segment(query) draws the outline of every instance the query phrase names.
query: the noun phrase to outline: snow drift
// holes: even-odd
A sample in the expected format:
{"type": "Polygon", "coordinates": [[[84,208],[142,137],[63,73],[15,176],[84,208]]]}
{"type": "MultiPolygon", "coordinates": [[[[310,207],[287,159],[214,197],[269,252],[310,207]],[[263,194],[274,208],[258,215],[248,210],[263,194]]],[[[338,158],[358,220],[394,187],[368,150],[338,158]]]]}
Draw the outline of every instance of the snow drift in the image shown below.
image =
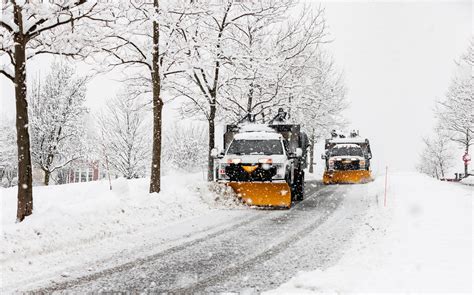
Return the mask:
{"type": "Polygon", "coordinates": [[[465,178],[460,181],[462,184],[474,186],[474,176],[472,175],[469,176],[465,178]]]}
{"type": "Polygon", "coordinates": [[[148,194],[148,179],[117,179],[112,182],[113,190],[109,190],[108,181],[91,182],[34,188],[34,213],[19,224],[15,222],[16,210],[16,188],[0,189],[1,201],[1,226],[2,232],[0,254],[0,262],[2,266],[2,291],[13,290],[22,285],[24,280],[30,281],[48,279],[48,274],[56,268],[59,272],[72,266],[93,265],[100,259],[108,260],[114,254],[146,245],[146,240],[149,236],[150,241],[170,225],[201,216],[221,207],[238,206],[233,195],[222,187],[216,188],[207,184],[203,179],[203,174],[172,174],[162,178],[162,192],[158,194],[148,194]],[[26,277],[21,274],[24,270],[30,274],[26,277]]]}
{"type": "Polygon", "coordinates": [[[341,260],[334,266],[309,272],[301,272],[288,282],[268,293],[279,294],[293,293],[348,292],[460,292],[472,293],[472,204],[473,192],[471,188],[454,183],[440,182],[418,173],[389,175],[388,204],[385,209],[383,205],[384,185],[383,177],[378,178],[375,182],[368,184],[370,193],[378,196],[381,201],[378,206],[373,206],[366,217],[366,224],[361,228],[341,260]]]}

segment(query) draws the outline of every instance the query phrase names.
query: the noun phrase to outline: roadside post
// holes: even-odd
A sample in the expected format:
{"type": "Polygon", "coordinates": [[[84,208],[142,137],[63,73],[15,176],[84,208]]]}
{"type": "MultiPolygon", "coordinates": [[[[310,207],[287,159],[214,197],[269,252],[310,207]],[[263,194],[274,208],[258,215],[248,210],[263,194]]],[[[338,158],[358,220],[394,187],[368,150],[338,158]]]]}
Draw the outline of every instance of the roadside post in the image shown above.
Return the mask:
{"type": "Polygon", "coordinates": [[[468,167],[470,160],[471,162],[471,157],[468,153],[468,151],[466,151],[462,158],[463,162],[464,162],[464,166],[465,170],[464,173],[465,173],[464,177],[467,177],[468,175],[468,167]]]}

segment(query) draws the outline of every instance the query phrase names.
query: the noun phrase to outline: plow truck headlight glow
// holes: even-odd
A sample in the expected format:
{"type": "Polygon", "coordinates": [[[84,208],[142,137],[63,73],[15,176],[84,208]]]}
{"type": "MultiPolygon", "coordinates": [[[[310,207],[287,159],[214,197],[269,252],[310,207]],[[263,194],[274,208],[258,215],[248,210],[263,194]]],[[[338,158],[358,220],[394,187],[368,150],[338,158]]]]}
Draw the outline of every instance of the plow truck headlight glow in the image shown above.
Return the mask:
{"type": "Polygon", "coordinates": [[[239,158],[236,158],[232,159],[228,159],[227,162],[229,164],[238,164],[242,162],[243,161],[239,158]]]}

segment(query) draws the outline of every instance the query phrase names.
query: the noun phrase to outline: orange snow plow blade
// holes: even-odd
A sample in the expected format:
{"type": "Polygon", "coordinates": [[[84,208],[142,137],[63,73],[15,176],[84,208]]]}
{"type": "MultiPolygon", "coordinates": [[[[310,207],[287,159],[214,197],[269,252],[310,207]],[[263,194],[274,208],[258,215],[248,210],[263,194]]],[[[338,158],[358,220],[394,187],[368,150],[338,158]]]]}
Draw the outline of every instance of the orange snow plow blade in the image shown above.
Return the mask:
{"type": "Polygon", "coordinates": [[[229,182],[228,185],[236,192],[243,202],[249,205],[261,206],[282,207],[291,208],[291,191],[289,185],[285,182],[229,182]]]}
{"type": "Polygon", "coordinates": [[[349,184],[366,183],[372,180],[371,176],[371,172],[367,170],[353,170],[351,171],[330,171],[332,172],[325,171],[323,177],[323,184],[349,184]]]}

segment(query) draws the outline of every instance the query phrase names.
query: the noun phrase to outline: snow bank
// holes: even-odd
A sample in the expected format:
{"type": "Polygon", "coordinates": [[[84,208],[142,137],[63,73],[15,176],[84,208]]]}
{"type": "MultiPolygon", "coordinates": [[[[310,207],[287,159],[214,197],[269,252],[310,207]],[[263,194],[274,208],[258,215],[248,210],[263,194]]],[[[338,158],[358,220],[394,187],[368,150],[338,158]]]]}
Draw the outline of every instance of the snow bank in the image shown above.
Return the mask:
{"type": "Polygon", "coordinates": [[[470,175],[472,176],[469,176],[461,180],[460,182],[466,185],[469,185],[474,186],[474,176],[470,175]]]}
{"type": "Polygon", "coordinates": [[[16,205],[16,188],[3,189],[1,203],[2,247],[0,251],[0,261],[12,259],[16,256],[27,254],[39,254],[86,240],[97,239],[114,233],[134,231],[138,228],[148,226],[155,223],[169,222],[182,216],[192,216],[195,212],[209,208],[191,190],[190,183],[195,185],[199,174],[192,177],[185,177],[181,175],[166,177],[163,181],[163,192],[158,195],[151,195],[147,193],[149,184],[146,179],[126,180],[122,178],[112,181],[113,191],[109,190],[108,183],[105,181],[34,188],[34,214],[21,223],[15,223],[16,205]]]}
{"type": "Polygon", "coordinates": [[[138,246],[137,239],[143,240],[148,235],[154,235],[166,226],[208,213],[212,210],[224,206],[239,206],[231,203],[234,199],[230,192],[221,195],[222,188],[209,187],[201,174],[166,175],[162,180],[162,192],[158,194],[148,194],[149,183],[147,179],[126,180],[120,179],[112,181],[113,191],[109,190],[108,182],[104,181],[34,188],[34,214],[20,223],[15,223],[16,209],[16,188],[0,189],[1,201],[1,236],[0,263],[2,267],[2,287],[17,288],[21,278],[26,279],[23,273],[27,270],[29,274],[45,272],[52,266],[60,268],[60,264],[79,264],[96,259],[102,259],[116,251],[117,253],[127,247],[138,246]],[[97,256],[85,255],[83,249],[90,247],[97,256]]]}
{"type": "Polygon", "coordinates": [[[378,178],[375,182],[368,184],[370,193],[380,201],[370,209],[363,227],[359,231],[348,250],[337,264],[327,269],[319,269],[309,272],[301,272],[289,281],[270,293],[275,294],[300,293],[341,292],[461,292],[472,293],[472,189],[452,183],[441,182],[419,174],[398,174],[389,176],[388,205],[385,209],[383,203],[383,177],[378,178]]]}

